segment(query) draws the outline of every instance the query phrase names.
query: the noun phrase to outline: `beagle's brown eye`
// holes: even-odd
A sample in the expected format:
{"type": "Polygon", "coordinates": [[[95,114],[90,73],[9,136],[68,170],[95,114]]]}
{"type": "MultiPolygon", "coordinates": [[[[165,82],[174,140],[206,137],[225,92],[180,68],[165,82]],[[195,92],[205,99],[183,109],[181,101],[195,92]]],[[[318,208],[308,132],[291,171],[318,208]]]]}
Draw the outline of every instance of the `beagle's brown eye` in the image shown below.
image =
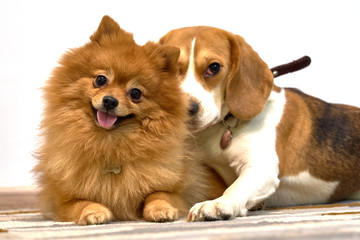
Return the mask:
{"type": "Polygon", "coordinates": [[[204,75],[205,75],[206,78],[209,77],[215,76],[220,71],[221,67],[221,65],[220,64],[215,62],[215,63],[210,64],[207,68],[204,75]]]}
{"type": "Polygon", "coordinates": [[[106,76],[102,75],[98,75],[95,79],[93,85],[94,83],[94,87],[99,88],[106,85],[108,82],[108,80],[106,76]]]}
{"type": "Polygon", "coordinates": [[[129,94],[132,102],[137,103],[141,101],[142,94],[141,90],[137,88],[132,88],[134,89],[131,89],[129,94]]]}

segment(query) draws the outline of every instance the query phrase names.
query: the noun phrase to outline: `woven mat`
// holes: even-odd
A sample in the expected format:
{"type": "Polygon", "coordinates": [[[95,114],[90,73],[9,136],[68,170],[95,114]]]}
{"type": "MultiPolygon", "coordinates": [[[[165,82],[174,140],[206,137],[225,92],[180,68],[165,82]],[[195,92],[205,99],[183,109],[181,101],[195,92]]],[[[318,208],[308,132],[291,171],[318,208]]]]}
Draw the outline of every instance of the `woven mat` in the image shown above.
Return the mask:
{"type": "Polygon", "coordinates": [[[150,223],[142,221],[130,222],[115,222],[108,224],[92,226],[78,226],[72,223],[57,222],[46,220],[35,210],[0,211],[0,239],[147,239],[263,239],[360,239],[360,202],[353,201],[336,204],[289,208],[272,209],[254,212],[250,212],[249,216],[226,221],[188,223],[183,219],[170,223],[150,223]]]}

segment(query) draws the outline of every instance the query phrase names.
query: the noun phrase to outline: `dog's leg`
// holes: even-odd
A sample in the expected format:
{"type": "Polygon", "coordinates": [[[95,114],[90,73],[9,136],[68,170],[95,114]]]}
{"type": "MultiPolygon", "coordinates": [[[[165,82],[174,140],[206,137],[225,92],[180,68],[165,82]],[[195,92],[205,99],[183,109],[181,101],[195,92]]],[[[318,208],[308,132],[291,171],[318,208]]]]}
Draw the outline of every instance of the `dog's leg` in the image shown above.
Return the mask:
{"type": "Polygon", "coordinates": [[[159,222],[163,222],[174,221],[181,217],[185,216],[189,208],[180,195],[173,193],[174,194],[163,192],[155,192],[147,197],[144,204],[143,216],[146,221],[159,222]]]}
{"type": "Polygon", "coordinates": [[[63,221],[71,221],[76,223],[80,225],[84,225],[101,224],[110,222],[113,218],[113,214],[109,209],[102,205],[94,202],[82,200],[73,200],[68,202],[59,204],[56,208],[54,219],[56,220],[63,221]]]}
{"type": "Polygon", "coordinates": [[[268,166],[252,165],[246,167],[241,173],[234,183],[228,187],[222,196],[216,199],[195,204],[191,209],[188,216],[188,221],[219,220],[225,220],[237,217],[238,216],[246,216],[248,210],[274,193],[279,184],[279,180],[277,177],[278,173],[276,168],[271,168],[268,166]]]}

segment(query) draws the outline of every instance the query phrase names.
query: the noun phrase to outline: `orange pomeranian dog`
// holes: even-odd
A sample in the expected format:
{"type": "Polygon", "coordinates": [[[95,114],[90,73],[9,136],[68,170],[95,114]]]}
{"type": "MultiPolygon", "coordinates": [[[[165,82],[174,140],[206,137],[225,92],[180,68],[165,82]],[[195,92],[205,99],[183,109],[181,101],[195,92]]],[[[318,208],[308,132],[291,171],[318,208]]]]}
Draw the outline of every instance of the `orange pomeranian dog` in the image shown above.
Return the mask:
{"type": "Polygon", "coordinates": [[[38,178],[41,189],[40,196],[40,205],[43,209],[44,215],[59,221],[73,221],[80,225],[105,223],[116,220],[135,220],[142,219],[159,222],[175,220],[187,214],[190,207],[195,203],[220,196],[224,188],[223,184],[211,170],[192,159],[188,142],[191,138],[186,125],[188,119],[187,102],[180,88],[176,65],[180,50],[173,47],[160,45],[150,42],[143,46],[136,45],[131,34],[121,29],[117,23],[108,16],[104,16],[96,32],[90,37],[91,41],[80,48],[74,49],[65,54],[60,61],[60,66],[56,68],[44,89],[45,106],[44,117],[41,127],[44,141],[38,152],[39,161],[34,170],[38,178]]]}

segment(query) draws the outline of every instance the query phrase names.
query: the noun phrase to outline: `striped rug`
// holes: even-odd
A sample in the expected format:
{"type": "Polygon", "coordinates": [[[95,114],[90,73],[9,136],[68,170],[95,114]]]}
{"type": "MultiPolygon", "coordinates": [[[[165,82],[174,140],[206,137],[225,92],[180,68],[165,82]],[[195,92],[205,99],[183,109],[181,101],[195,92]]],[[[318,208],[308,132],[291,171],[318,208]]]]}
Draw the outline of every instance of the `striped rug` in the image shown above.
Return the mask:
{"type": "Polygon", "coordinates": [[[351,201],[337,204],[272,209],[250,212],[248,216],[225,221],[187,223],[184,219],[170,223],[150,223],[142,221],[130,222],[115,222],[108,224],[92,226],[78,226],[72,223],[55,222],[44,219],[39,212],[33,210],[11,211],[0,211],[0,239],[137,239],[147,240],[157,239],[263,239],[360,239],[360,202],[351,201]]]}

